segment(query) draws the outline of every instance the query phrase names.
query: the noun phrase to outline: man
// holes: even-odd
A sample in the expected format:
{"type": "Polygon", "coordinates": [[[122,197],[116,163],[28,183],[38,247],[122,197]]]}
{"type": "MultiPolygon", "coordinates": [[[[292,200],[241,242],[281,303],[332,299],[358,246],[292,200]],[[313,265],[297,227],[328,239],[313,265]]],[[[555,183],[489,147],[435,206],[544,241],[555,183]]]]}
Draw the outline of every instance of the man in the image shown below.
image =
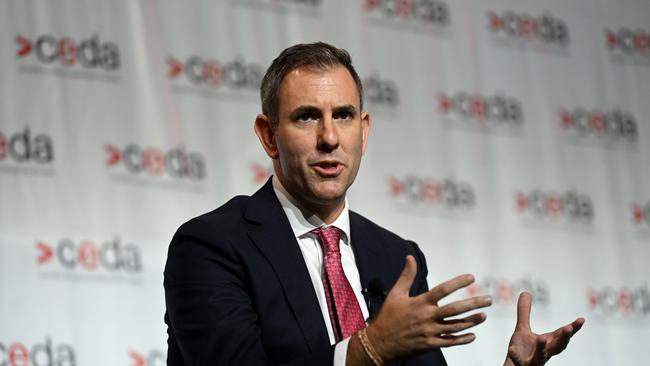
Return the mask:
{"type": "MultiPolygon", "coordinates": [[[[295,45],[283,51],[268,69],[261,86],[262,112],[255,120],[255,131],[267,155],[272,159],[275,176],[253,195],[236,197],[214,211],[191,220],[180,227],[171,243],[165,270],[166,320],[168,327],[168,365],[272,365],[380,365],[387,363],[410,365],[447,365],[439,348],[471,343],[476,336],[464,331],[484,321],[486,314],[468,312],[490,305],[490,297],[480,296],[439,305],[439,301],[451,293],[472,283],[472,275],[461,275],[429,290],[426,282],[427,268],[423,255],[415,243],[402,239],[348,209],[346,193],[356,176],[368,139],[371,117],[362,107],[362,85],[346,51],[321,43],[295,45]]],[[[541,335],[532,333],[529,326],[530,294],[523,293],[519,299],[517,325],[506,356],[505,365],[542,365],[553,355],[561,352],[585,321],[581,318],[553,332],[541,335]]]]}

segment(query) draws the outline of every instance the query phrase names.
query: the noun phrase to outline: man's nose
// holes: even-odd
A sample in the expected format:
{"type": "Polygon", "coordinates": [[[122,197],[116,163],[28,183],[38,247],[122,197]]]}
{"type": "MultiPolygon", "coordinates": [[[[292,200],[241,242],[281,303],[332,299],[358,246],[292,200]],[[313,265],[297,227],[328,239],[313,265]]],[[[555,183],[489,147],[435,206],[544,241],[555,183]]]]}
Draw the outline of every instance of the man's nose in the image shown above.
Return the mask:
{"type": "Polygon", "coordinates": [[[318,149],[324,151],[330,151],[335,150],[338,146],[339,142],[338,137],[338,130],[334,120],[330,117],[326,117],[322,119],[319,127],[318,136],[318,149]]]}

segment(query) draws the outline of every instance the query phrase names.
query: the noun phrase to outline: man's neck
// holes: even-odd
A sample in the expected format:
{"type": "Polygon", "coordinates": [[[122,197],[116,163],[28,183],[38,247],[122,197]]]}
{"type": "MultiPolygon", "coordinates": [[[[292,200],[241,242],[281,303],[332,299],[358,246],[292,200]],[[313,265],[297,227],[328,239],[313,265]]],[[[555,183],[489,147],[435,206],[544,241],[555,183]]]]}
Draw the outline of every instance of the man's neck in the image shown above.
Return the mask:
{"type": "Polygon", "coordinates": [[[304,216],[307,217],[311,214],[318,216],[325,224],[330,225],[341,215],[346,206],[346,201],[345,197],[342,198],[335,203],[328,205],[312,205],[298,200],[295,195],[291,194],[283,184],[278,177],[274,175],[273,180],[274,187],[282,190],[282,191],[292,203],[302,211],[304,216]]]}
{"type": "Polygon", "coordinates": [[[332,207],[326,206],[328,207],[321,206],[315,207],[311,210],[325,223],[329,225],[335,221],[340,215],[345,207],[345,203],[344,199],[332,207]]]}

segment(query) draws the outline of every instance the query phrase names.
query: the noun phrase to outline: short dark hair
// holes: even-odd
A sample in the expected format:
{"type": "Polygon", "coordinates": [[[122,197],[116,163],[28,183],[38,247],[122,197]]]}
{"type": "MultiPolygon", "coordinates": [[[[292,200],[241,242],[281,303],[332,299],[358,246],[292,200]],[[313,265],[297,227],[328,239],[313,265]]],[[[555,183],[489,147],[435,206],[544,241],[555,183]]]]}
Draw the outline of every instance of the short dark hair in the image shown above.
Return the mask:
{"type": "Polygon", "coordinates": [[[317,70],[327,70],[339,66],[345,67],[350,73],[356,84],[360,100],[360,109],[363,110],[363,90],[361,81],[356,71],[353,66],[349,53],[345,50],[323,42],[318,42],[314,43],[297,44],[283,50],[278,57],[274,59],[272,63],[267,70],[262,80],[260,91],[261,102],[262,106],[262,113],[269,117],[273,128],[277,126],[279,119],[279,89],[282,81],[287,74],[293,70],[300,67],[304,67],[317,70]]]}

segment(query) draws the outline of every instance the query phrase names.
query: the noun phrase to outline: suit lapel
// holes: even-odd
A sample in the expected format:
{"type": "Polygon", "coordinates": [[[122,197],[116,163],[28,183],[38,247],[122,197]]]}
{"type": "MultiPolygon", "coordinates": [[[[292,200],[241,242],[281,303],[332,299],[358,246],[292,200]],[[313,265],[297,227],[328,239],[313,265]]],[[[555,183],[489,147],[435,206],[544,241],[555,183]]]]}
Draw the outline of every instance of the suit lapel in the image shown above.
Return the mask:
{"type": "Polygon", "coordinates": [[[265,185],[251,197],[245,216],[247,223],[248,235],[272,266],[283,288],[287,300],[303,333],[308,345],[312,351],[329,345],[329,338],[317,298],[302,254],[287,218],[272,188],[271,179],[269,179],[265,185]]]}
{"type": "Polygon", "coordinates": [[[360,276],[361,284],[368,307],[370,318],[373,319],[376,315],[383,302],[366,293],[369,282],[376,279],[381,279],[385,271],[383,269],[385,254],[382,241],[377,237],[359,215],[354,212],[350,211],[350,222],[351,242],[355,256],[355,259],[360,276]]]}

